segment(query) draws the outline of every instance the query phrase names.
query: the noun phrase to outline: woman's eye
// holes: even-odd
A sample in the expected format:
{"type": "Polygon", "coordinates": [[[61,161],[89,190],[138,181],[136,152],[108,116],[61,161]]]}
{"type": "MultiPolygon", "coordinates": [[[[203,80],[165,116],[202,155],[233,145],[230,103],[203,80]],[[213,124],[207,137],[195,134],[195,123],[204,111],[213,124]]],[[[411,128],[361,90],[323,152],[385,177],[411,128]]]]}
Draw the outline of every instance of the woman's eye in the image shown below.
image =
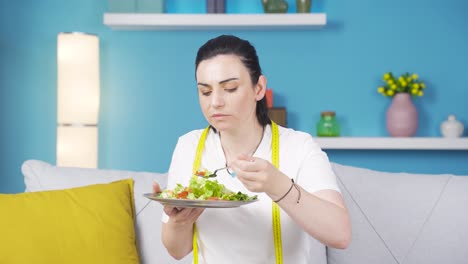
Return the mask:
{"type": "Polygon", "coordinates": [[[204,96],[209,96],[211,93],[211,91],[203,91],[200,93],[204,96]]]}
{"type": "Polygon", "coordinates": [[[225,89],[227,92],[232,93],[236,91],[237,89],[237,87],[233,88],[225,89]]]}

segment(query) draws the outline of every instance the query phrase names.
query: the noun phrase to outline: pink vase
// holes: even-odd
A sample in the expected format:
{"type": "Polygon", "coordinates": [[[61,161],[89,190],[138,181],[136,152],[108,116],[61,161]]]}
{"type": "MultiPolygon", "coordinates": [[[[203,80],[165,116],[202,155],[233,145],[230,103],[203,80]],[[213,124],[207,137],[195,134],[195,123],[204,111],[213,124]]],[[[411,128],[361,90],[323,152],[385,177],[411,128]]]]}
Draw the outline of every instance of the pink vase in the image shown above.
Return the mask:
{"type": "Polygon", "coordinates": [[[418,114],[417,110],[412,101],[410,94],[406,93],[397,93],[393,98],[392,102],[386,113],[386,124],[387,130],[390,135],[394,137],[408,137],[413,136],[416,132],[418,125],[418,114]]]}

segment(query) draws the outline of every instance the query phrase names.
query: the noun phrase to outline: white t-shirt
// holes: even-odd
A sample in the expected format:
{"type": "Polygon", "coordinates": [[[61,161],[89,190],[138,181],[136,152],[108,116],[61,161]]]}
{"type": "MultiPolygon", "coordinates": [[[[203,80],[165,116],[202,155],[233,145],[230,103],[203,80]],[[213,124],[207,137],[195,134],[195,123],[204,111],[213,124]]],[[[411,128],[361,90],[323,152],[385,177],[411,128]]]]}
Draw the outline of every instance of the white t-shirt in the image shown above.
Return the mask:
{"type": "MultiPolygon", "coordinates": [[[[272,201],[265,193],[254,193],[247,190],[237,178],[233,178],[224,170],[217,173],[217,180],[231,190],[238,191],[252,195],[258,195],[259,201],[254,203],[236,208],[228,208],[206,209],[198,219],[196,223],[199,232],[198,241],[200,258],[199,263],[211,264],[220,263],[275,263],[275,255],[272,222],[272,201]]],[[[340,191],[336,183],[336,178],[332,170],[327,156],[314,141],[309,134],[278,126],[279,130],[279,156],[280,170],[304,189],[311,193],[321,190],[328,189],[340,191]]],[[[167,188],[172,189],[178,182],[187,187],[192,174],[192,169],[198,143],[203,130],[194,130],[180,137],[174,151],[170,168],[167,188]]],[[[314,240],[281,209],[281,225],[284,263],[302,264],[311,263],[310,247],[314,240]]],[[[206,139],[200,169],[205,168],[211,171],[225,166],[226,161],[221,145],[219,134],[210,129],[206,139]]],[[[267,160],[271,162],[271,126],[267,125],[263,138],[257,150],[253,156],[267,160]]],[[[168,216],[163,213],[162,221],[167,222],[168,216]]]]}

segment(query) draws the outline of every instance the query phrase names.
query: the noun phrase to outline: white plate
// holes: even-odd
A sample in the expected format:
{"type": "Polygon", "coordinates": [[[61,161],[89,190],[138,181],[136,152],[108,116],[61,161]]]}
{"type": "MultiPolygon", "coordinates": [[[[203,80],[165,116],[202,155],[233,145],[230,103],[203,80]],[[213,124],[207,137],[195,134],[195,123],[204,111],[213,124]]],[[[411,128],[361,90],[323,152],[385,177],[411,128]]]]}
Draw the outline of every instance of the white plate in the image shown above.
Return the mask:
{"type": "Polygon", "coordinates": [[[246,201],[237,201],[215,200],[200,200],[178,199],[174,199],[162,198],[158,197],[158,193],[147,193],[142,196],[158,202],[164,205],[176,207],[188,207],[193,208],[197,207],[206,208],[232,208],[241,206],[249,204],[258,201],[258,199],[246,201]]]}

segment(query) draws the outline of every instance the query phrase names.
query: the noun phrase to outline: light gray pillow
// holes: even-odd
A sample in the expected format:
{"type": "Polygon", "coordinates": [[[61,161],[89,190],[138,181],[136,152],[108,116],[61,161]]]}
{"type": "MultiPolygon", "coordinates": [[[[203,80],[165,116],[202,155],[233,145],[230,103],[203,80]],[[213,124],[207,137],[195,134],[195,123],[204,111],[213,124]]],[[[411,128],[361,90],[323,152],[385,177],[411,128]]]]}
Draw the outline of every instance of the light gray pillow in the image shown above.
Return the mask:
{"type": "Polygon", "coordinates": [[[183,262],[177,262],[168,254],[161,241],[161,224],[162,206],[158,203],[143,197],[143,194],[152,192],[152,182],[157,181],[164,189],[167,183],[167,173],[140,172],[119,170],[106,170],[82,168],[62,167],[58,167],[42,161],[36,160],[26,160],[22,166],[22,170],[26,187],[26,192],[64,189],[77,187],[101,183],[107,183],[118,180],[130,178],[134,179],[134,187],[136,219],[135,227],[141,262],[150,264],[157,263],[189,263],[190,257],[185,258],[183,262]]]}

